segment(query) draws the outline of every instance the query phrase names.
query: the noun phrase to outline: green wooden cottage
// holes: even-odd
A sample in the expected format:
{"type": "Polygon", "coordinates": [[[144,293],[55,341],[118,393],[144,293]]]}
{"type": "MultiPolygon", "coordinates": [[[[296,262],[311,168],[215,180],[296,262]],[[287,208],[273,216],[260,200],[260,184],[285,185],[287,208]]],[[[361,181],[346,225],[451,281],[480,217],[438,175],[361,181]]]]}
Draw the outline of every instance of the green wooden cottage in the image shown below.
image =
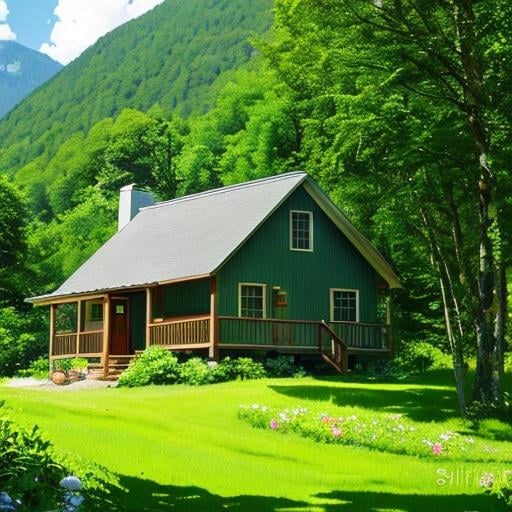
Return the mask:
{"type": "Polygon", "coordinates": [[[50,305],[50,356],[52,360],[76,356],[88,358],[108,375],[109,368],[124,363],[138,351],[158,344],[173,351],[204,351],[213,359],[226,350],[263,350],[295,354],[319,354],[341,371],[346,370],[348,354],[390,354],[391,348],[389,290],[400,286],[395,273],[377,250],[363,237],[308,175],[302,172],[293,172],[154,204],[151,194],[135,190],[132,185],[121,189],[118,232],[53,293],[29,299],[35,304],[50,305]]]}

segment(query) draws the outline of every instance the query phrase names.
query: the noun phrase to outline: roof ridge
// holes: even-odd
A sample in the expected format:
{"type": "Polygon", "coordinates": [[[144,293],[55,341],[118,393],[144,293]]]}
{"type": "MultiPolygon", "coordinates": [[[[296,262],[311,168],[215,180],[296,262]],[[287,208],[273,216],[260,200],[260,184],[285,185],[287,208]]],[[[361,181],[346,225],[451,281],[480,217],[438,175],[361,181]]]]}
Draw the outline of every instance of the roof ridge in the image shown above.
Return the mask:
{"type": "Polygon", "coordinates": [[[161,207],[185,201],[197,199],[203,197],[209,196],[244,188],[252,186],[256,186],[273,181],[278,181],[302,175],[307,177],[307,173],[303,171],[293,171],[290,172],[272,176],[249,181],[226,186],[200,192],[165,201],[159,202],[153,205],[140,208],[140,211],[152,209],[161,207]]]}

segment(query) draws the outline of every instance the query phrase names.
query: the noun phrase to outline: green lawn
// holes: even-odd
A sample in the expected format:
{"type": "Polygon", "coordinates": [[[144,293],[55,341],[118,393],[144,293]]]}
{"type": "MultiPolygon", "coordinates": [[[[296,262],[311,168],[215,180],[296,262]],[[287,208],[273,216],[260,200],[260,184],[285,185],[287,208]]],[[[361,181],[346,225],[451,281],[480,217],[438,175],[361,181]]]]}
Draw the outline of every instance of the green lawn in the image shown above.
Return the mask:
{"type": "Polygon", "coordinates": [[[59,450],[75,453],[104,465],[117,474],[128,492],[117,496],[119,510],[162,511],[310,511],[407,511],[416,512],[437,510],[454,512],[500,510],[493,500],[483,495],[473,476],[478,472],[512,469],[509,464],[450,461],[440,458],[425,459],[377,452],[362,448],[319,444],[295,434],[283,434],[253,428],[237,418],[239,404],[257,403],[272,406],[305,406],[334,413],[340,408],[371,409],[377,414],[402,413],[418,423],[436,420],[442,428],[453,429],[462,427],[456,417],[455,395],[446,375],[438,376],[431,385],[423,382],[400,384],[361,383],[341,378],[281,379],[227,383],[201,387],[175,386],[132,389],[107,389],[70,392],[0,388],[0,395],[24,423],[38,423],[59,450]],[[453,485],[439,486],[436,482],[438,469],[445,469],[454,475],[453,485]]]}

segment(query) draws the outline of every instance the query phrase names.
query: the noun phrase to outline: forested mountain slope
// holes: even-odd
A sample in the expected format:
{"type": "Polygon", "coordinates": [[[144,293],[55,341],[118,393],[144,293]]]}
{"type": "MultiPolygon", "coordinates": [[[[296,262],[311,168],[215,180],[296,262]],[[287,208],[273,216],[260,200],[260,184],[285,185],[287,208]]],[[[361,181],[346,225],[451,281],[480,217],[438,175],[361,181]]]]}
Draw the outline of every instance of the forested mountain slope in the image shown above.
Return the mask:
{"type": "Polygon", "coordinates": [[[102,38],[49,82],[24,101],[0,122],[0,172],[15,173],[23,164],[41,155],[45,161],[71,133],[86,131],[97,121],[108,116],[116,116],[123,108],[130,107],[145,111],[158,102],[164,110],[173,109],[182,116],[203,113],[213,105],[217,93],[232,71],[249,60],[254,50],[247,40],[252,33],[264,33],[272,23],[272,0],[256,0],[240,3],[229,0],[168,0],[145,15],[122,26],[102,38]]]}
{"type": "Polygon", "coordinates": [[[24,98],[35,89],[54,75],[62,68],[62,65],[45,55],[25,47],[15,42],[9,41],[0,41],[0,118],[3,116],[24,98]]]}

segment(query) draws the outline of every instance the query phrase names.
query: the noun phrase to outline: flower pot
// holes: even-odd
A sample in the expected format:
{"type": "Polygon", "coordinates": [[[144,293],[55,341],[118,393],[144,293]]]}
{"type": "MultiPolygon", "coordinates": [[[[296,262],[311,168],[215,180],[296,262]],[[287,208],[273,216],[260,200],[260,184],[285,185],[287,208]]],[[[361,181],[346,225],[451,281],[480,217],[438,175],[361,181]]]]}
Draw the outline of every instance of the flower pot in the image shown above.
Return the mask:
{"type": "Polygon", "coordinates": [[[57,370],[52,373],[52,381],[53,383],[58,385],[62,385],[66,383],[66,375],[63,371],[57,370]]]}
{"type": "Polygon", "coordinates": [[[80,376],[79,372],[75,370],[69,370],[67,373],[67,375],[70,381],[74,382],[80,380],[81,377],[80,376]]]}

